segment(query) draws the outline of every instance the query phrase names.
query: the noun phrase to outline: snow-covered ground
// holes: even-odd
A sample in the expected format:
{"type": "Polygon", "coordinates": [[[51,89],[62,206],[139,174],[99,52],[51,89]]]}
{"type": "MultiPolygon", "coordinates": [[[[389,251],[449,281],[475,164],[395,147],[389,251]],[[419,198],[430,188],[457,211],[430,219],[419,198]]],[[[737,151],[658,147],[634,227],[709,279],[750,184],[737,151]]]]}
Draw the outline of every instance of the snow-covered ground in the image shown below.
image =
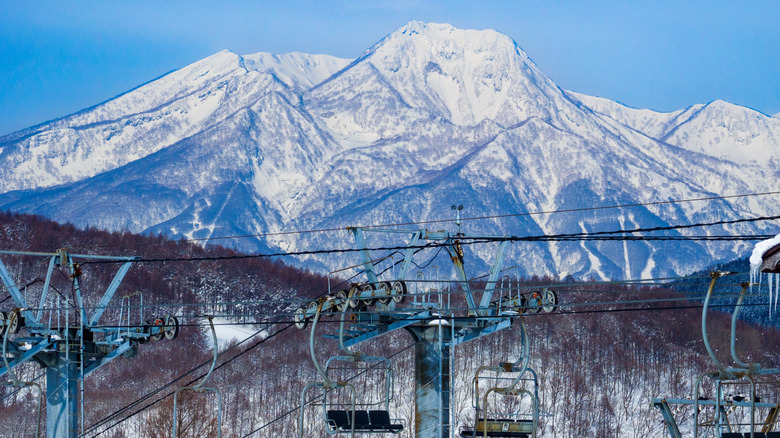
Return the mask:
{"type": "MultiPolygon", "coordinates": [[[[267,330],[258,328],[260,326],[239,324],[229,319],[223,318],[214,318],[213,322],[220,351],[234,343],[243,341],[248,338],[256,338],[261,339],[267,337],[267,330]]],[[[213,336],[210,327],[206,324],[202,329],[207,338],[208,348],[213,348],[213,336]]]]}

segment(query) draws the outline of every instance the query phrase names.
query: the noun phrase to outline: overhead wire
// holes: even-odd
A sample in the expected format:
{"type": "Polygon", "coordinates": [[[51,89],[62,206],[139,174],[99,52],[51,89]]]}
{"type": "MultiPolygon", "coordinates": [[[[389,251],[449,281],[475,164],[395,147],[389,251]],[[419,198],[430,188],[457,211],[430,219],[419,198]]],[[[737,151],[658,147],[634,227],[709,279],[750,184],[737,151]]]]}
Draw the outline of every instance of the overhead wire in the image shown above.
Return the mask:
{"type": "MultiPolygon", "coordinates": [[[[217,370],[241,356],[254,349],[260,345],[274,338],[281,333],[293,326],[293,324],[289,324],[264,338],[259,340],[234,356],[215,367],[213,371],[217,370]]],[[[196,370],[208,364],[212,360],[208,360],[163,386],[149,395],[144,397],[138,401],[131,403],[132,407],[137,406],[141,402],[148,399],[192,373],[196,370]]],[[[175,393],[171,392],[127,416],[108,427],[98,432],[97,435],[102,434],[132,417],[174,394],[175,393]]],[[[106,419],[110,418],[129,408],[125,407],[105,417],[89,427],[81,436],[85,436],[96,428],[105,423],[106,419]]],[[[223,355],[234,348],[260,334],[264,330],[261,330],[256,333],[246,338],[242,341],[228,349],[217,355],[223,355]]],[[[188,382],[185,386],[191,385],[208,374],[204,373],[188,382]]],[[[218,349],[218,346],[213,347],[218,349]]]]}
{"type": "MultiPolygon", "coordinates": [[[[476,221],[528,216],[550,215],[555,214],[639,207],[687,203],[753,197],[780,194],[780,190],[767,192],[693,198],[678,200],[656,201],[605,206],[575,208],[519,213],[480,216],[460,218],[460,221],[476,221]]],[[[341,231],[351,228],[361,228],[365,229],[428,225],[440,223],[454,223],[457,219],[445,219],[418,221],[412,221],[372,225],[331,227],[307,230],[297,230],[213,237],[170,240],[165,242],[197,242],[238,239],[270,237],[319,233],[341,231]]],[[[120,246],[118,245],[106,245],[110,246],[120,246]]]]}
{"type": "MultiPolygon", "coordinates": [[[[774,220],[780,219],[780,215],[714,221],[713,222],[641,228],[626,230],[616,230],[548,235],[524,236],[485,236],[467,237],[451,236],[451,238],[458,240],[461,245],[470,245],[504,241],[513,242],[551,241],[581,237],[627,234],[684,229],[774,220]]],[[[246,254],[222,256],[140,258],[133,262],[140,263],[185,262],[232,260],[238,260],[258,258],[299,256],[304,255],[339,254],[366,251],[387,251],[409,249],[422,249],[444,247],[448,243],[430,242],[425,244],[396,246],[387,246],[371,248],[342,248],[269,253],[263,254],[246,254]]],[[[81,265],[115,263],[125,263],[125,260],[92,260],[81,263],[81,265]]],[[[633,239],[633,236],[626,239],[633,239]]]]}
{"type": "MultiPolygon", "coordinates": [[[[726,221],[720,221],[702,224],[694,224],[627,230],[622,230],[582,233],[563,234],[548,236],[528,236],[524,237],[512,236],[500,238],[478,238],[470,240],[462,239],[461,244],[471,244],[501,241],[528,241],[537,240],[541,241],[573,239],[612,239],[617,237],[601,236],[611,234],[649,232],[738,223],[778,219],[780,216],[768,216],[764,217],[726,221]]],[[[295,253],[285,253],[216,257],[142,259],[138,262],[192,261],[215,260],[296,255],[334,253],[360,251],[355,249],[336,249],[313,251],[303,251],[295,253]]],[[[624,236],[616,238],[643,240],[657,239],[661,240],[684,239],[692,241],[692,237],[676,236],[624,236]]],[[[753,240],[765,236],[697,236],[704,240],[753,240]]],[[[418,252],[428,248],[439,247],[438,251],[424,267],[429,265],[445,246],[441,244],[427,244],[413,247],[418,252]]],[[[596,210],[606,208],[616,208],[639,205],[643,204],[634,204],[622,206],[601,207],[585,209],[572,209],[567,211],[596,210]]],[[[409,246],[401,247],[386,247],[368,249],[373,251],[384,250],[397,250],[411,248],[409,246]]],[[[472,220],[502,217],[528,215],[532,213],[513,215],[506,215],[478,218],[465,218],[461,220],[472,220]]],[[[416,224],[442,222],[450,222],[454,220],[443,220],[408,224],[416,224]]],[[[257,343],[239,355],[267,340],[269,337],[257,343]]],[[[724,198],[723,196],[714,198],[702,198],[689,201],[724,198]]],[[[364,228],[371,228],[384,227],[389,225],[378,225],[364,228]]],[[[82,264],[94,264],[103,262],[86,262],[82,264]]],[[[235,359],[235,357],[219,366],[220,367],[235,359]]],[[[553,212],[539,212],[538,214],[544,214],[553,212]]],[[[292,325],[289,325],[280,331],[285,330],[292,325]]],[[[114,423],[109,429],[113,427],[119,423],[114,423]]],[[[645,205],[651,205],[660,203],[650,203],[645,205]]],[[[684,200],[676,202],[687,202],[684,200]]],[[[137,411],[130,416],[137,414],[137,411]]],[[[384,272],[393,266],[387,268],[384,272]]]]}
{"type": "MultiPolygon", "coordinates": [[[[703,280],[709,280],[712,276],[701,274],[657,278],[577,282],[549,280],[541,281],[526,281],[512,285],[511,290],[527,291],[548,288],[552,288],[558,291],[575,288],[587,288],[611,286],[644,287],[658,287],[673,288],[685,286],[698,285],[702,283],[681,283],[682,281],[703,280]]],[[[327,291],[312,298],[300,297],[285,299],[265,300],[245,300],[202,302],[150,303],[143,305],[137,304],[67,307],[58,309],[63,310],[129,309],[134,310],[138,309],[206,307],[248,306],[299,305],[327,295],[327,291]]],[[[406,285],[425,284],[448,285],[460,285],[464,282],[460,280],[416,280],[405,280],[406,285]]],[[[475,293],[485,292],[487,289],[472,286],[478,284],[488,282],[484,280],[467,280],[472,285],[468,291],[475,293]]],[[[448,289],[435,292],[441,295],[457,295],[464,294],[465,290],[448,289]]],[[[646,293],[657,293],[653,290],[629,289],[631,290],[615,290],[615,292],[646,293]]],[[[495,293],[499,293],[507,288],[498,282],[491,290],[495,293]]],[[[728,276],[747,276],[748,272],[732,272],[728,276]]],[[[333,286],[330,292],[337,290],[340,285],[348,283],[351,278],[333,286]]],[[[718,286],[738,286],[738,283],[718,283],[718,286]]],[[[53,310],[48,308],[27,307],[26,310],[53,310]]],[[[380,276],[393,267],[389,266],[375,275],[380,276]]],[[[432,257],[424,264],[429,266],[436,257],[432,257]]],[[[277,310],[264,315],[278,315],[277,310]]],[[[605,289],[597,289],[594,293],[602,293],[605,289]]],[[[410,291],[406,296],[412,297],[416,294],[410,291]]],[[[399,261],[394,264],[402,263],[399,261]]]]}

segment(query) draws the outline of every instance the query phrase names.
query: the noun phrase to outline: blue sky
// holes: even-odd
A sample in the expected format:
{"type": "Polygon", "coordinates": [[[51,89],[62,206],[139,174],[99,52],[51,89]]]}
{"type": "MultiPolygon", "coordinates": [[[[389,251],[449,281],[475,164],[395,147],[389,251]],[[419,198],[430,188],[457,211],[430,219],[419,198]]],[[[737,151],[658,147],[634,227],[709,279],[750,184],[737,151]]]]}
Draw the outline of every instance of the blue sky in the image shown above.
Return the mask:
{"type": "Polygon", "coordinates": [[[121,0],[4,0],[0,10],[0,135],[89,107],[225,48],[243,54],[259,52],[285,53],[295,51],[352,58],[410,20],[450,23],[460,28],[495,29],[512,37],[551,78],[564,88],[617,100],[631,106],[667,111],[719,99],[753,108],[771,115],[780,112],[780,1],[599,1],[437,1],[377,0],[281,1],[121,0]]]}

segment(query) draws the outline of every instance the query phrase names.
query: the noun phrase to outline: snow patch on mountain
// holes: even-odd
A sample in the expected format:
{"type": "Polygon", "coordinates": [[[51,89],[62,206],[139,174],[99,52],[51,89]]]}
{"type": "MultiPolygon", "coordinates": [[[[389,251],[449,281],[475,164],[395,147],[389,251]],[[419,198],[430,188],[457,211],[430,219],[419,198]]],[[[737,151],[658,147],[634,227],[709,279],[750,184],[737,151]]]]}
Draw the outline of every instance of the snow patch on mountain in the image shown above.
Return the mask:
{"type": "Polygon", "coordinates": [[[769,117],[757,111],[725,102],[721,100],[717,100],[704,106],[689,119],[666,134],[662,139],[672,144],[740,164],[753,164],[764,165],[777,169],[780,165],[778,151],[780,151],[780,120],[769,117]]]}
{"type": "Polygon", "coordinates": [[[654,138],[660,138],[670,130],[688,118],[690,114],[699,110],[704,105],[695,105],[687,109],[664,113],[648,109],[637,109],[605,98],[590,96],[567,90],[566,94],[579,101],[596,113],[610,118],[635,130],[654,138]]]}
{"type": "Polygon", "coordinates": [[[327,55],[314,55],[295,52],[279,55],[268,53],[259,53],[243,56],[244,66],[248,69],[273,74],[283,82],[300,91],[306,90],[320,83],[349,64],[351,60],[339,58],[327,55]]]}
{"type": "MultiPolygon", "coordinates": [[[[0,208],[35,213],[84,226],[165,234],[175,238],[209,238],[234,235],[258,235],[251,238],[219,241],[246,251],[287,251],[350,246],[347,232],[261,235],[293,230],[338,229],[353,225],[449,219],[451,204],[466,204],[469,217],[510,215],[501,219],[469,222],[466,232],[531,236],[654,227],[775,214],[776,206],[770,197],[724,199],[708,203],[654,204],[614,209],[610,206],[777,190],[779,120],[719,101],[669,113],[633,108],[608,100],[559,89],[510,38],[492,30],[461,30],[445,24],[411,22],[371,47],[353,61],[323,55],[220,52],[93,108],[0,139],[0,208]],[[576,210],[558,214],[531,214],[558,210],[576,210]]],[[[681,241],[657,242],[554,242],[512,245],[507,257],[522,260],[521,274],[603,278],[646,277],[692,272],[716,261],[734,258],[748,249],[745,243],[681,241]]],[[[730,224],[706,229],[669,231],[672,236],[700,234],[751,234],[780,231],[773,224],[730,224]]],[[[350,256],[310,256],[298,260],[309,268],[329,270],[358,262],[350,256]]],[[[486,270],[495,248],[475,248],[469,267],[486,270]]],[[[386,236],[373,241],[377,244],[400,244],[386,236]]]]}

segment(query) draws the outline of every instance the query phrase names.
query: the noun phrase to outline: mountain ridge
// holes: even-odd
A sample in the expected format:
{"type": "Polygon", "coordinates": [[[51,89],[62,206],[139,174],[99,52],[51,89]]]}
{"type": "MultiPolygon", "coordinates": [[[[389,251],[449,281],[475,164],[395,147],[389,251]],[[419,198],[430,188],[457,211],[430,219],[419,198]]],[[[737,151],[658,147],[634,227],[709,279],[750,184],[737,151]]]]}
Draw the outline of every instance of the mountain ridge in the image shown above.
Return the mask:
{"type": "MultiPolygon", "coordinates": [[[[370,47],[354,60],[296,53],[242,55],[225,50],[130,91],[96,109],[75,113],[22,138],[15,134],[0,138],[0,208],[39,214],[84,226],[166,234],[175,238],[205,238],[232,235],[256,235],[232,244],[242,251],[290,251],[349,244],[345,234],[267,235],[292,230],[331,229],[357,224],[404,223],[447,218],[450,204],[466,204],[470,215],[483,216],[641,203],[775,191],[780,143],[780,121],[721,100],[669,113],[635,109],[612,101],[562,89],[539,69],[512,38],[494,31],[461,30],[445,24],[411,22],[370,47]],[[101,124],[67,125],[87,121],[101,124]]],[[[513,255],[526,259],[525,274],[607,278],[681,274],[745,254],[750,244],[698,242],[668,243],[563,242],[511,249],[513,255]]],[[[770,198],[720,200],[701,208],[691,204],[614,209],[611,214],[540,215],[472,223],[471,232],[502,234],[557,234],[694,223],[776,213],[770,198]]],[[[709,234],[777,233],[775,224],[716,226],[709,234]]],[[[304,257],[299,262],[311,268],[330,270],[352,259],[304,257]]],[[[473,262],[482,267],[491,256],[486,249],[473,262]]]]}

